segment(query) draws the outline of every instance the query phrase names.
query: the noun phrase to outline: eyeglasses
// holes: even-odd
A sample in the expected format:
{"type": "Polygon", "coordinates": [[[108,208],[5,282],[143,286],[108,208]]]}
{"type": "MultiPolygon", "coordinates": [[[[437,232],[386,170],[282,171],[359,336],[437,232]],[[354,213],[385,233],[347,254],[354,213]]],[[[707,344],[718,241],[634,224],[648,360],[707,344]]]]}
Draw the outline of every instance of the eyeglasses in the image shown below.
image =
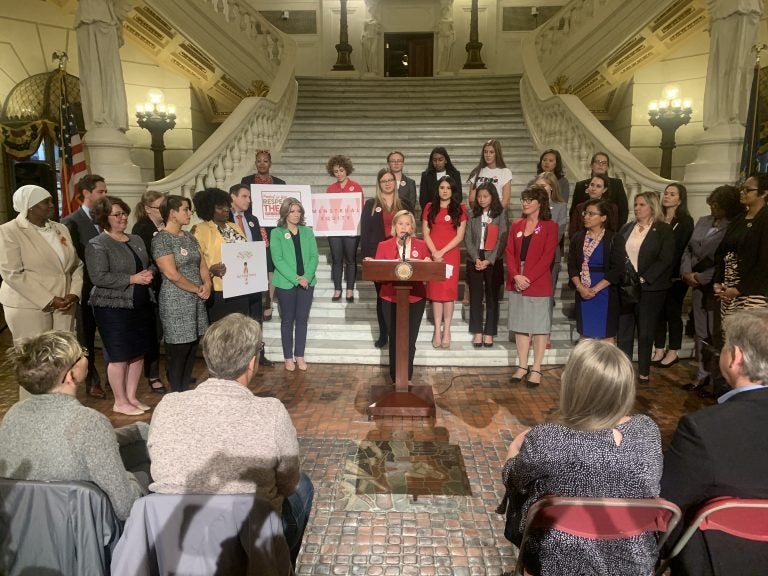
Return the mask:
{"type": "Polygon", "coordinates": [[[124,217],[127,218],[128,216],[128,214],[124,212],[117,212],[119,213],[110,214],[111,217],[116,217],[114,218],[120,219],[124,217]]]}
{"type": "Polygon", "coordinates": [[[598,212],[582,211],[581,213],[582,217],[593,216],[600,216],[602,215],[598,212]]]}
{"type": "Polygon", "coordinates": [[[61,382],[63,382],[66,377],[66,373],[67,375],[83,358],[87,358],[89,356],[89,352],[87,348],[83,347],[81,347],[81,354],[77,359],[69,368],[65,373],[65,375],[61,382]]]}
{"type": "Polygon", "coordinates": [[[160,206],[144,205],[144,208],[148,210],[151,209],[156,210],[160,210],[160,206]]]}
{"type": "Polygon", "coordinates": [[[742,187],[740,191],[744,193],[755,192],[759,192],[759,188],[754,188],[742,187]]]}

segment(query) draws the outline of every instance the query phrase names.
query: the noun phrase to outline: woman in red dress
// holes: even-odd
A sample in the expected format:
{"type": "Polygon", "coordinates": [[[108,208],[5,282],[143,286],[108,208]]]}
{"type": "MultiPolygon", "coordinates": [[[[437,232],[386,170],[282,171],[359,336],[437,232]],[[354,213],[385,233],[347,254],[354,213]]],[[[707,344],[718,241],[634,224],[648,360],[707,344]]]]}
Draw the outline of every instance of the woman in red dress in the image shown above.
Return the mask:
{"type": "MultiPolygon", "coordinates": [[[[407,260],[429,260],[429,250],[425,242],[415,237],[415,219],[413,214],[406,210],[401,210],[394,215],[391,229],[392,237],[380,242],[377,249],[375,259],[400,260],[405,253],[407,260]]],[[[416,346],[421,320],[424,315],[426,290],[423,282],[411,282],[412,287],[409,297],[409,352],[408,379],[412,379],[416,346]]],[[[381,283],[379,293],[389,336],[389,367],[391,379],[395,382],[397,338],[396,329],[396,296],[393,283],[381,283]]]]}
{"type": "Polygon", "coordinates": [[[451,341],[451,324],[454,308],[454,302],[457,298],[460,260],[460,246],[463,241],[466,227],[467,217],[466,207],[461,203],[461,194],[454,179],[447,175],[438,180],[438,189],[431,202],[426,205],[422,215],[424,240],[429,248],[433,261],[444,262],[448,265],[446,272],[448,277],[442,281],[429,281],[427,289],[427,296],[432,302],[435,328],[432,343],[434,348],[449,348],[451,341]]]}

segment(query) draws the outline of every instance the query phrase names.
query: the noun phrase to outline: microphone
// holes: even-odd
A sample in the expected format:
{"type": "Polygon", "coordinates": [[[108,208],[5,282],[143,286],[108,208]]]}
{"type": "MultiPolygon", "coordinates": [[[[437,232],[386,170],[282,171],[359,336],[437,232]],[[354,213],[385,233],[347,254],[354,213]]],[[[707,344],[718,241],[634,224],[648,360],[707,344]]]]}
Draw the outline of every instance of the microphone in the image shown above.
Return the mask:
{"type": "Polygon", "coordinates": [[[404,232],[400,235],[400,239],[401,239],[403,243],[402,254],[402,259],[404,262],[407,258],[406,257],[406,242],[410,234],[406,232],[404,232]]]}

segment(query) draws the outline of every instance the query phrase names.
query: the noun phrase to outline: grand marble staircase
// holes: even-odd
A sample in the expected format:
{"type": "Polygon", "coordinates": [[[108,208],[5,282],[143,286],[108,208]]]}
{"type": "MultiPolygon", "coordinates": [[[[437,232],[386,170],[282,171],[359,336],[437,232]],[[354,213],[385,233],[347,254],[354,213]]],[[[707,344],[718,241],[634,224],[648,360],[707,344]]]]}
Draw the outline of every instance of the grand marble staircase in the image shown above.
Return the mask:
{"type": "MultiPolygon", "coordinates": [[[[296,115],[281,157],[274,159],[273,173],[292,183],[311,184],[315,193],[323,192],[331,179],[325,172],[325,162],[333,154],[346,154],[352,158],[355,169],[352,178],[360,182],[369,196],[374,194],[376,172],[386,165],[386,154],[393,149],[401,150],[406,156],[405,172],[418,182],[433,147],[444,144],[461,174],[467,176],[479,159],[483,142],[492,137],[502,142],[506,164],[513,172],[513,205],[510,209],[510,218],[519,212],[514,199],[534,174],[538,156],[532,145],[520,111],[519,77],[499,77],[437,79],[432,78],[357,80],[300,78],[296,115]]],[[[318,240],[321,258],[310,321],[306,355],[309,362],[336,363],[387,364],[388,352],[372,346],[378,335],[375,311],[375,292],[371,283],[358,281],[355,303],[333,303],[329,253],[326,240],[318,240]]],[[[494,348],[478,350],[472,347],[467,325],[468,311],[457,301],[452,326],[453,342],[450,351],[431,347],[432,325],[424,318],[417,347],[416,364],[436,366],[505,366],[516,361],[514,345],[508,340],[506,302],[502,303],[499,335],[494,348]]],[[[565,317],[559,297],[555,308],[551,350],[547,350],[546,363],[564,363],[571,347],[572,325],[565,317]]],[[[264,324],[268,354],[271,358],[280,359],[279,309],[275,308],[274,320],[264,324]]],[[[566,302],[572,302],[572,296],[565,287],[566,302]]]]}

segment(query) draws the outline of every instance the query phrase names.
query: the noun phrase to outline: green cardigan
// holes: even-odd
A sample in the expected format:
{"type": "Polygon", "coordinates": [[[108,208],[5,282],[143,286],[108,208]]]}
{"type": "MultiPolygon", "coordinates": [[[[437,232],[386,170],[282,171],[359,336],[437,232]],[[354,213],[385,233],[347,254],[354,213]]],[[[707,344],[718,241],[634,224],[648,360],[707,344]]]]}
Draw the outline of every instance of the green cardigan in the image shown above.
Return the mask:
{"type": "MultiPolygon", "coordinates": [[[[278,288],[285,289],[291,289],[298,286],[296,256],[293,241],[287,228],[277,227],[270,232],[270,249],[274,266],[273,285],[278,288]]],[[[316,240],[312,228],[305,226],[298,226],[304,269],[304,276],[309,282],[310,286],[314,286],[316,282],[316,272],[319,258],[316,240]]]]}

